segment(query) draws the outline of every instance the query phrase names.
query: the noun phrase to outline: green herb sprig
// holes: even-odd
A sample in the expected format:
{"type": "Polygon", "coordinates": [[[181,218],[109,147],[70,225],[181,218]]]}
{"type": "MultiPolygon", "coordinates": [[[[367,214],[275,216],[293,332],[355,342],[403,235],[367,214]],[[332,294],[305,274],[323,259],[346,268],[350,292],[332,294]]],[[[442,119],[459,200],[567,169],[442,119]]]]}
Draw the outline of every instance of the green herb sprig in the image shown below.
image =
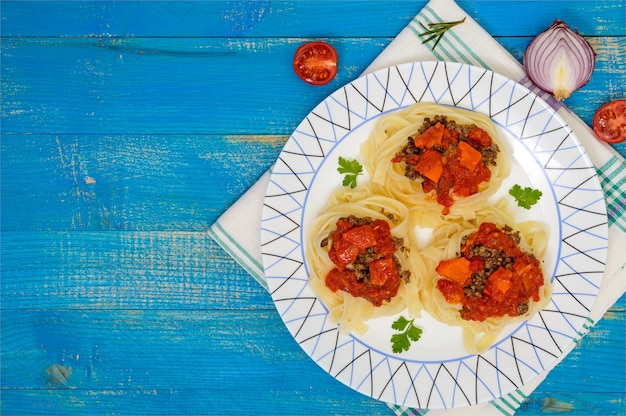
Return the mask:
{"type": "Polygon", "coordinates": [[[336,170],[341,174],[345,174],[342,184],[347,187],[354,188],[357,186],[357,176],[363,172],[363,169],[360,163],[356,160],[349,160],[339,156],[338,162],[339,166],[336,170]]]}
{"type": "Polygon", "coordinates": [[[392,329],[399,331],[404,331],[401,333],[392,335],[391,339],[392,347],[392,351],[395,353],[400,353],[403,351],[408,351],[411,345],[411,341],[417,341],[421,338],[422,331],[421,329],[413,325],[414,320],[409,320],[401,316],[392,323],[392,329]]]}
{"type": "Polygon", "coordinates": [[[528,187],[522,188],[520,185],[516,184],[509,190],[509,194],[513,196],[518,205],[519,206],[524,208],[529,209],[538,202],[542,195],[542,191],[528,187]]]}
{"type": "Polygon", "coordinates": [[[417,35],[420,37],[429,36],[422,41],[422,45],[436,38],[436,40],[431,49],[433,51],[442,38],[445,32],[451,28],[464,22],[466,18],[464,17],[463,19],[455,21],[449,22],[432,23],[428,24],[428,27],[424,26],[421,22],[419,22],[420,26],[426,31],[417,35]]]}

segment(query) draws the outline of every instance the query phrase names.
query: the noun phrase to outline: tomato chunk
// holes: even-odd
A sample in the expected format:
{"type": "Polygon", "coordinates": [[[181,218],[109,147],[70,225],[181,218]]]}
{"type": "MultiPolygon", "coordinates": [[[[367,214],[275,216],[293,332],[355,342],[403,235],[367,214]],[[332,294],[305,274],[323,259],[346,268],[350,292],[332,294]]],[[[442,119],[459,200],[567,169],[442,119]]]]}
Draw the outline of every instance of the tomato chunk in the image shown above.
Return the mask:
{"type": "Polygon", "coordinates": [[[429,148],[435,145],[441,145],[444,133],[445,127],[440,123],[438,123],[430,127],[414,139],[413,139],[415,147],[422,147],[429,148]]]}
{"type": "Polygon", "coordinates": [[[593,129],[597,138],[608,143],[613,144],[619,143],[626,140],[626,100],[616,100],[605,104],[598,109],[593,118],[593,129]]]}
{"type": "Polygon", "coordinates": [[[370,263],[369,267],[370,273],[370,282],[372,285],[381,286],[385,284],[389,279],[397,276],[398,272],[396,267],[395,262],[392,257],[386,257],[370,263]]]}
{"type": "Polygon", "coordinates": [[[338,59],[337,52],[332,46],[327,43],[319,41],[302,44],[296,51],[293,62],[293,67],[296,74],[304,81],[312,85],[324,85],[330,82],[336,76],[338,59]]]}
{"type": "Polygon", "coordinates": [[[491,139],[486,131],[478,127],[474,127],[469,131],[468,136],[469,140],[473,145],[485,148],[491,145],[491,139]]]}
{"type": "Polygon", "coordinates": [[[348,242],[356,246],[358,249],[362,250],[376,245],[376,238],[373,230],[370,225],[363,225],[351,229],[347,231],[343,234],[343,239],[348,242]]]}
{"type": "Polygon", "coordinates": [[[415,166],[415,170],[427,178],[436,183],[438,182],[443,172],[443,164],[441,158],[441,154],[435,150],[430,149],[425,151],[418,163],[415,166]]]}
{"type": "Polygon", "coordinates": [[[346,241],[342,240],[338,240],[333,242],[333,246],[329,252],[329,256],[332,262],[341,270],[346,266],[354,262],[357,257],[359,253],[359,249],[354,245],[346,241]]]}
{"type": "Polygon", "coordinates": [[[464,294],[462,286],[452,281],[444,279],[438,280],[436,285],[437,289],[441,292],[447,302],[451,304],[457,304],[461,303],[464,298],[464,294]]]}

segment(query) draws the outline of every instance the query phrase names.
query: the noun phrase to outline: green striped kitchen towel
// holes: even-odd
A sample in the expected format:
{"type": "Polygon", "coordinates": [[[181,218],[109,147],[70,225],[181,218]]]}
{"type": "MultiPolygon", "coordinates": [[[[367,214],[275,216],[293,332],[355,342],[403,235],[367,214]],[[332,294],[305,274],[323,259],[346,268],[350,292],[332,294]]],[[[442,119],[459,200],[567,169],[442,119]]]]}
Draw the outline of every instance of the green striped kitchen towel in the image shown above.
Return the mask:
{"type": "MultiPolygon", "coordinates": [[[[464,63],[486,68],[519,82],[546,100],[569,125],[582,143],[590,159],[596,168],[605,194],[609,220],[609,246],[605,273],[600,290],[587,322],[579,334],[581,339],[588,331],[620,297],[626,289],[626,273],[624,257],[622,251],[626,244],[626,165],[623,157],[610,146],[596,140],[591,129],[565,106],[549,95],[535,88],[526,76],[521,64],[452,0],[431,0],[396,38],[385,49],[364,72],[368,73],[383,68],[408,62],[437,60],[464,63]],[[431,44],[423,44],[419,34],[428,23],[456,21],[464,18],[464,22],[447,31],[435,49],[431,50],[431,44]]],[[[209,234],[263,286],[267,289],[262,266],[260,243],[260,228],[262,207],[266,188],[269,181],[269,173],[265,173],[251,188],[210,227],[209,234]]],[[[546,376],[550,368],[530,383],[498,399],[467,408],[442,410],[413,409],[390,405],[391,410],[398,415],[513,415],[517,409],[546,376]]],[[[558,364],[569,350],[553,366],[558,364]]]]}

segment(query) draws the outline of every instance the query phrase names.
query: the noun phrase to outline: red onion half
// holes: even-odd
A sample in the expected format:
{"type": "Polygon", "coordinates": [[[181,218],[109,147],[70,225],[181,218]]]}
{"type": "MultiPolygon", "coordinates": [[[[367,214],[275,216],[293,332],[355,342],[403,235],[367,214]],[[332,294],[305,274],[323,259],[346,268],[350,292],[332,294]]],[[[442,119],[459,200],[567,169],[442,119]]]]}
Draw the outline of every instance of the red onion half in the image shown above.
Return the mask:
{"type": "Polygon", "coordinates": [[[564,22],[556,19],[550,27],[536,37],[529,45],[525,52],[523,60],[525,70],[528,76],[538,87],[547,92],[552,93],[557,100],[563,100],[569,97],[572,93],[586,84],[589,80],[594,69],[596,55],[590,44],[580,35],[574,31],[564,22]]]}

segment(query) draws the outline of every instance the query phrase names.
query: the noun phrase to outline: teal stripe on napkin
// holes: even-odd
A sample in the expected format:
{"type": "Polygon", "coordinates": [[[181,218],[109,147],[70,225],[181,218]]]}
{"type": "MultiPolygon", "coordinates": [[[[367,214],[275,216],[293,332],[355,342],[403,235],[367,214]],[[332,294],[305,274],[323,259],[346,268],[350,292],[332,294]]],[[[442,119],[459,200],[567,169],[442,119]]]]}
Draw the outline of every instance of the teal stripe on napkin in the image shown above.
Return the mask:
{"type": "Polygon", "coordinates": [[[519,388],[513,392],[506,395],[490,402],[491,404],[503,414],[509,416],[513,416],[517,410],[526,399],[527,397],[519,388]]]}
{"type": "Polygon", "coordinates": [[[429,410],[416,409],[403,407],[396,405],[390,405],[391,408],[397,416],[423,416],[427,414],[429,410]]]}
{"type": "Polygon", "coordinates": [[[237,260],[240,265],[263,287],[267,290],[269,289],[265,279],[263,266],[224,229],[218,221],[211,226],[208,231],[209,235],[232,257],[237,260]]]}
{"type": "Polygon", "coordinates": [[[610,160],[597,170],[604,193],[607,206],[607,212],[610,225],[614,224],[619,227],[622,231],[626,232],[626,164],[614,156],[610,160]]]}

